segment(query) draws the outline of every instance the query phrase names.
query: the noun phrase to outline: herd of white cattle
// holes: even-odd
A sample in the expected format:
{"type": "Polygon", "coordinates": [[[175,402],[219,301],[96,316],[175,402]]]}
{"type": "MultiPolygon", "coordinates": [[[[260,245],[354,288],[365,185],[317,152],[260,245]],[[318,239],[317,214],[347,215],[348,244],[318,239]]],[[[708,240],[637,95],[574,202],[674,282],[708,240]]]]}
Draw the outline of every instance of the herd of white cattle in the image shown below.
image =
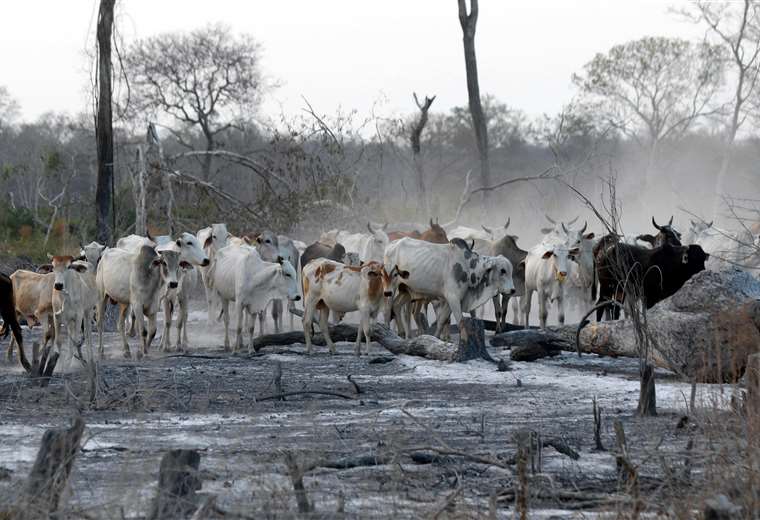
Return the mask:
{"type": "MultiPolygon", "coordinates": [[[[82,358],[81,346],[86,341],[90,358],[94,355],[90,321],[97,321],[99,356],[104,356],[103,333],[107,302],[118,305],[118,324],[125,358],[131,357],[126,322],[130,314],[140,342],[136,357],[147,355],[157,330],[157,313],[162,307],[165,323],[160,345],[161,350],[186,349],[188,310],[191,292],[201,279],[205,291],[210,321],[224,321],[224,348],[239,350],[244,344],[243,330],[247,328],[249,349],[253,346],[256,316],[263,334],[265,310],[271,307],[276,332],[282,327],[283,301],[291,311],[303,299],[303,326],[307,348],[311,351],[313,327],[317,325],[325,334],[331,353],[335,350],[327,328],[330,311],[335,321],[350,311],[361,313],[355,352],[361,354],[362,333],[369,349],[370,329],[382,311],[387,325],[394,319],[400,335],[412,335],[412,316],[419,332],[426,328],[428,303],[433,305],[437,319],[436,336],[447,337],[451,315],[458,324],[466,311],[474,313],[492,299],[498,327],[503,324],[512,297],[515,324],[528,326],[533,292],[537,294],[540,326],[546,326],[550,303],[556,304],[558,322],[564,323],[566,300],[572,300],[584,310],[593,306],[591,285],[596,284],[593,248],[599,238],[575,221],[557,222],[547,217],[551,226],[541,229],[543,237],[537,245],[525,251],[517,246],[518,237],[508,234],[509,222],[494,229],[483,226],[483,231],[460,226],[447,231],[431,220],[429,229],[414,224],[403,231],[389,232],[386,227],[368,225],[369,234],[334,230],[323,233],[318,242],[308,246],[303,242],[267,231],[252,237],[231,236],[225,224],[214,224],[193,234],[152,237],[132,235],[119,239],[112,249],[94,242],[82,248],[80,256],[50,256],[51,262],[34,272],[20,269],[11,275],[15,311],[31,326],[41,324],[45,331],[43,348],[51,341],[61,353],[82,358]],[[232,302],[237,325],[233,347],[228,334],[232,302]],[[176,312],[176,337],[172,346],[171,329],[176,312]],[[67,352],[62,350],[64,328],[67,336],[67,352]]],[[[734,232],[717,229],[709,223],[692,221],[684,243],[700,244],[709,255],[712,269],[728,264],[756,267],[760,240],[756,229],[734,232]]],[[[644,235],[620,239],[635,242],[644,235]]]]}

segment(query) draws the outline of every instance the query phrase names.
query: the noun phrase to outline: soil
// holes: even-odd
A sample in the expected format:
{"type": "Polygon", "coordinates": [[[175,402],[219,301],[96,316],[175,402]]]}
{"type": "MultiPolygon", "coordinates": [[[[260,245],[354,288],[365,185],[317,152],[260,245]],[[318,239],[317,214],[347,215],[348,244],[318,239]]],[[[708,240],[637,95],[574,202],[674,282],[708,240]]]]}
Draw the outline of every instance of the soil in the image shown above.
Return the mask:
{"type": "MultiPolygon", "coordinates": [[[[293,489],[284,460],[286,451],[292,451],[301,466],[308,466],[303,482],[317,517],[416,518],[440,513],[444,517],[478,517],[488,515],[491,495],[503,495],[496,508],[497,518],[512,518],[514,507],[516,433],[525,429],[537,432],[545,439],[561,439],[581,456],[576,461],[547,445],[530,478],[530,518],[575,518],[573,510],[616,511],[630,503],[626,488],[618,482],[614,452],[594,450],[592,400],[595,396],[602,409],[602,441],[608,449],[614,448],[613,418],[623,422],[633,463],[638,466],[644,502],[651,508],[678,489],[661,485],[668,469],[682,465],[690,429],[676,427],[684,414],[691,387],[668,372],[657,370],[657,418],[634,418],[638,394],[638,360],[566,354],[533,362],[508,362],[509,370],[501,372],[487,361],[449,364],[406,356],[393,356],[374,343],[369,356],[355,357],[352,343],[338,343],[338,355],[330,356],[324,346],[308,357],[302,344],[264,349],[256,355],[232,355],[221,348],[223,333],[218,324],[209,325],[200,307],[190,314],[190,352],[162,354],[154,348],[147,360],[123,360],[117,334],[106,334],[107,358],[99,365],[103,388],[95,408],[88,406],[87,376],[76,359],[44,388],[34,385],[16,364],[0,364],[0,504],[8,505],[28,474],[45,428],[67,426],[80,413],[86,422],[85,441],[74,466],[66,506],[73,518],[140,518],[146,514],[155,493],[160,459],[169,448],[190,448],[200,450],[203,487],[199,494],[217,494],[217,507],[232,517],[275,518],[299,516],[293,489]],[[376,455],[383,464],[342,469],[319,467],[319,463],[361,455],[376,455]],[[344,394],[352,399],[320,394],[297,394],[281,400],[260,400],[275,393],[273,375],[277,364],[281,364],[283,392],[322,391],[344,394]],[[583,501],[537,491],[549,489],[600,494],[618,501],[583,501]],[[433,463],[417,464],[407,455],[412,451],[436,454],[429,449],[463,452],[466,456],[429,457],[433,463]],[[349,375],[362,391],[357,396],[349,375]]],[[[698,385],[698,402],[725,406],[717,386],[698,385]]],[[[492,357],[509,359],[508,349],[489,347],[492,357]]],[[[40,332],[24,330],[28,350],[40,332]]]]}

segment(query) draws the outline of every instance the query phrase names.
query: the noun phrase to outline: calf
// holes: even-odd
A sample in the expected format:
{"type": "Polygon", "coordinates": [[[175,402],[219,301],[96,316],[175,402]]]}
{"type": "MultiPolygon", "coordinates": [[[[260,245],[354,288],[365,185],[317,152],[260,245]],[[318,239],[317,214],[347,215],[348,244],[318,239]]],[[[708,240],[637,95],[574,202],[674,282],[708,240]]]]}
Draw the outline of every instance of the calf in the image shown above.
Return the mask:
{"type": "Polygon", "coordinates": [[[94,361],[91,332],[92,309],[95,307],[97,299],[94,289],[85,279],[88,274],[92,277],[91,264],[84,262],[75,262],[72,256],[54,256],[51,260],[54,278],[52,301],[54,332],[55,344],[60,354],[62,350],[62,327],[66,328],[68,339],[67,363],[74,353],[75,348],[79,359],[84,361],[81,350],[81,345],[86,338],[87,342],[89,361],[94,361]],[[79,338],[81,332],[85,337],[75,342],[75,338],[79,338]]]}
{"type": "Polygon", "coordinates": [[[159,255],[152,246],[144,245],[135,253],[119,249],[108,249],[104,252],[97,270],[96,279],[98,294],[97,317],[99,337],[99,355],[103,358],[103,330],[105,305],[107,298],[119,305],[120,310],[118,328],[121,335],[125,358],[131,358],[131,354],[125,333],[124,323],[127,311],[130,306],[135,310],[137,327],[142,343],[142,349],[138,348],[137,358],[147,355],[149,347],[156,333],[156,316],[159,305],[159,297],[163,282],[168,284],[169,288],[178,288],[179,251],[162,251],[159,255]],[[148,317],[148,325],[145,329],[144,317],[148,317]]]}
{"type": "Polygon", "coordinates": [[[107,247],[94,241],[91,243],[81,247],[80,253],[77,260],[84,260],[88,262],[96,268],[99,262],[100,258],[102,254],[107,247]]]}
{"type": "Polygon", "coordinates": [[[55,275],[51,272],[42,274],[24,270],[17,270],[10,277],[15,300],[16,313],[26,318],[27,323],[30,328],[35,324],[43,324],[43,350],[47,350],[48,342],[53,338],[52,315],[52,295],[55,275]]]}
{"type": "Polygon", "coordinates": [[[280,298],[298,301],[297,274],[290,262],[283,260],[275,263],[265,262],[254,248],[230,245],[217,251],[216,257],[208,274],[209,285],[221,302],[225,328],[224,348],[228,350],[230,345],[229,336],[229,302],[235,302],[237,321],[235,352],[242,347],[242,330],[244,319],[248,319],[250,340],[249,351],[253,349],[254,329],[254,315],[264,310],[271,299],[280,298]]]}
{"type": "Polygon", "coordinates": [[[359,311],[361,315],[361,323],[357,333],[356,346],[356,355],[361,355],[361,337],[363,332],[366,339],[366,352],[369,353],[370,331],[384,302],[384,297],[390,297],[390,278],[380,262],[369,262],[360,267],[349,266],[327,259],[316,259],[303,268],[302,281],[304,293],[304,313],[303,322],[307,351],[311,353],[312,342],[311,333],[314,314],[318,309],[320,327],[331,353],[335,354],[335,347],[329,333],[328,318],[329,311],[340,313],[359,311]]]}
{"type": "Polygon", "coordinates": [[[174,309],[178,309],[176,350],[181,350],[188,346],[187,331],[187,322],[190,293],[197,281],[197,276],[194,266],[201,267],[207,267],[210,261],[196,236],[186,232],[184,232],[175,240],[168,236],[162,236],[156,237],[157,251],[162,252],[168,250],[179,251],[180,267],[178,274],[178,286],[174,289],[165,284],[162,288],[160,298],[163,303],[164,317],[164,331],[161,341],[161,350],[166,351],[170,349],[171,340],[170,340],[174,309]]]}
{"type": "Polygon", "coordinates": [[[529,317],[533,292],[537,293],[539,308],[539,318],[541,328],[546,328],[548,313],[547,301],[555,301],[557,305],[559,323],[564,325],[564,303],[565,287],[568,276],[571,261],[575,261],[579,253],[579,248],[564,242],[544,242],[530,250],[524,261],[525,265],[525,294],[521,299],[521,308],[523,315],[525,327],[529,327],[529,317]]]}
{"type": "MultiPolygon", "coordinates": [[[[199,230],[196,236],[211,262],[213,263],[216,252],[226,246],[230,236],[225,223],[213,224],[209,227],[199,230]]],[[[210,290],[209,283],[208,274],[211,264],[207,267],[203,267],[199,268],[205,292],[208,312],[208,321],[210,325],[213,321],[214,296],[214,291],[210,290]]]]}

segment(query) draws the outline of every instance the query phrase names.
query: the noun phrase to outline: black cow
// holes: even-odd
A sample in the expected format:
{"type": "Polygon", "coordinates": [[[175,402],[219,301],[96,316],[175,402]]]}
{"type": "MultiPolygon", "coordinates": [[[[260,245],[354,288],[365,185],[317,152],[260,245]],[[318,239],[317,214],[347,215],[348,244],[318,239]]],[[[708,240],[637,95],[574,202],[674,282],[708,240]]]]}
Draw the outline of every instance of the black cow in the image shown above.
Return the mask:
{"type": "MultiPolygon", "coordinates": [[[[524,261],[528,253],[517,246],[516,241],[518,237],[514,235],[506,235],[501,239],[492,244],[489,254],[492,256],[502,255],[509,260],[513,267],[513,281],[515,288],[515,292],[514,296],[522,296],[525,292],[525,265],[524,261]]],[[[508,304],[511,296],[504,294],[498,294],[491,299],[493,301],[497,332],[501,330],[506,320],[508,309],[508,304]]],[[[509,225],[509,220],[506,227],[509,225]]]]}
{"type": "MultiPolygon", "coordinates": [[[[0,337],[4,338],[8,335],[9,331],[12,332],[19,350],[19,361],[26,370],[30,370],[31,365],[25,355],[21,330],[17,317],[15,309],[15,302],[12,282],[6,274],[0,272],[0,315],[3,320],[3,325],[0,331],[0,337]]],[[[8,360],[12,355],[11,345],[9,343],[8,350],[8,360]]]]}
{"type": "Polygon", "coordinates": [[[346,252],[344,246],[339,243],[335,243],[334,245],[328,245],[321,242],[315,242],[307,247],[301,255],[300,260],[301,269],[311,261],[318,258],[325,258],[339,262],[345,263],[345,258],[346,252]]]}
{"type": "Polygon", "coordinates": [[[612,300],[622,303],[626,297],[641,298],[647,309],[674,294],[695,274],[705,269],[705,263],[709,256],[699,245],[675,246],[667,243],[652,249],[610,241],[606,241],[605,245],[595,251],[597,277],[600,285],[597,313],[597,321],[601,320],[602,314],[605,310],[608,317],[619,318],[619,306],[603,305],[603,302],[612,300]]]}
{"type": "Polygon", "coordinates": [[[659,247],[667,243],[674,246],[681,246],[681,233],[672,228],[673,217],[672,215],[667,225],[659,226],[652,216],[652,224],[658,231],[658,235],[643,234],[636,237],[639,240],[650,243],[654,247],[659,247]]]}

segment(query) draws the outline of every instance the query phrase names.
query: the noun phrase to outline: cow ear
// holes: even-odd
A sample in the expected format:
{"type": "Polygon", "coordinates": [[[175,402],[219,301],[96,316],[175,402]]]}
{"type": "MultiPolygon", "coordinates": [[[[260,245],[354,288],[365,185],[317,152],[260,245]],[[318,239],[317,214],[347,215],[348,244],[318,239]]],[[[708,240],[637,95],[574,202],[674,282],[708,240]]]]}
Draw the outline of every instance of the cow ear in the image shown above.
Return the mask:
{"type": "Polygon", "coordinates": [[[543,259],[547,259],[551,258],[554,253],[553,251],[546,251],[542,256],[543,259]]]}
{"type": "Polygon", "coordinates": [[[260,235],[256,237],[255,240],[257,243],[261,244],[262,242],[261,236],[260,235]]]}
{"type": "Polygon", "coordinates": [[[191,270],[194,268],[193,265],[188,262],[184,261],[180,261],[180,267],[185,270],[191,270]]]}
{"type": "Polygon", "coordinates": [[[541,227],[540,232],[545,235],[548,234],[553,231],[553,228],[542,228],[541,227]]]}
{"type": "Polygon", "coordinates": [[[214,237],[210,236],[204,241],[203,247],[206,248],[210,247],[212,243],[214,237]]]}
{"type": "Polygon", "coordinates": [[[568,251],[569,256],[571,256],[573,257],[578,255],[580,251],[579,252],[579,248],[575,247],[577,248],[573,248],[568,251]]]}
{"type": "Polygon", "coordinates": [[[284,260],[284,258],[283,257],[278,255],[276,262],[281,265],[283,264],[284,260]]]}
{"type": "Polygon", "coordinates": [[[54,259],[53,258],[53,255],[48,252],[47,254],[47,258],[50,260],[54,259]]]}
{"type": "Polygon", "coordinates": [[[181,239],[177,239],[176,241],[176,245],[180,247],[182,246],[182,242],[181,239]]]}
{"type": "Polygon", "coordinates": [[[589,240],[591,240],[595,238],[595,234],[592,232],[585,235],[584,234],[584,239],[589,240]]]}
{"type": "Polygon", "coordinates": [[[45,274],[49,273],[53,271],[53,267],[52,264],[42,264],[44,265],[40,265],[37,269],[37,273],[41,274],[45,274]]]}
{"type": "Polygon", "coordinates": [[[83,273],[87,271],[87,266],[80,264],[71,264],[68,269],[72,269],[80,273],[83,273]]]}

